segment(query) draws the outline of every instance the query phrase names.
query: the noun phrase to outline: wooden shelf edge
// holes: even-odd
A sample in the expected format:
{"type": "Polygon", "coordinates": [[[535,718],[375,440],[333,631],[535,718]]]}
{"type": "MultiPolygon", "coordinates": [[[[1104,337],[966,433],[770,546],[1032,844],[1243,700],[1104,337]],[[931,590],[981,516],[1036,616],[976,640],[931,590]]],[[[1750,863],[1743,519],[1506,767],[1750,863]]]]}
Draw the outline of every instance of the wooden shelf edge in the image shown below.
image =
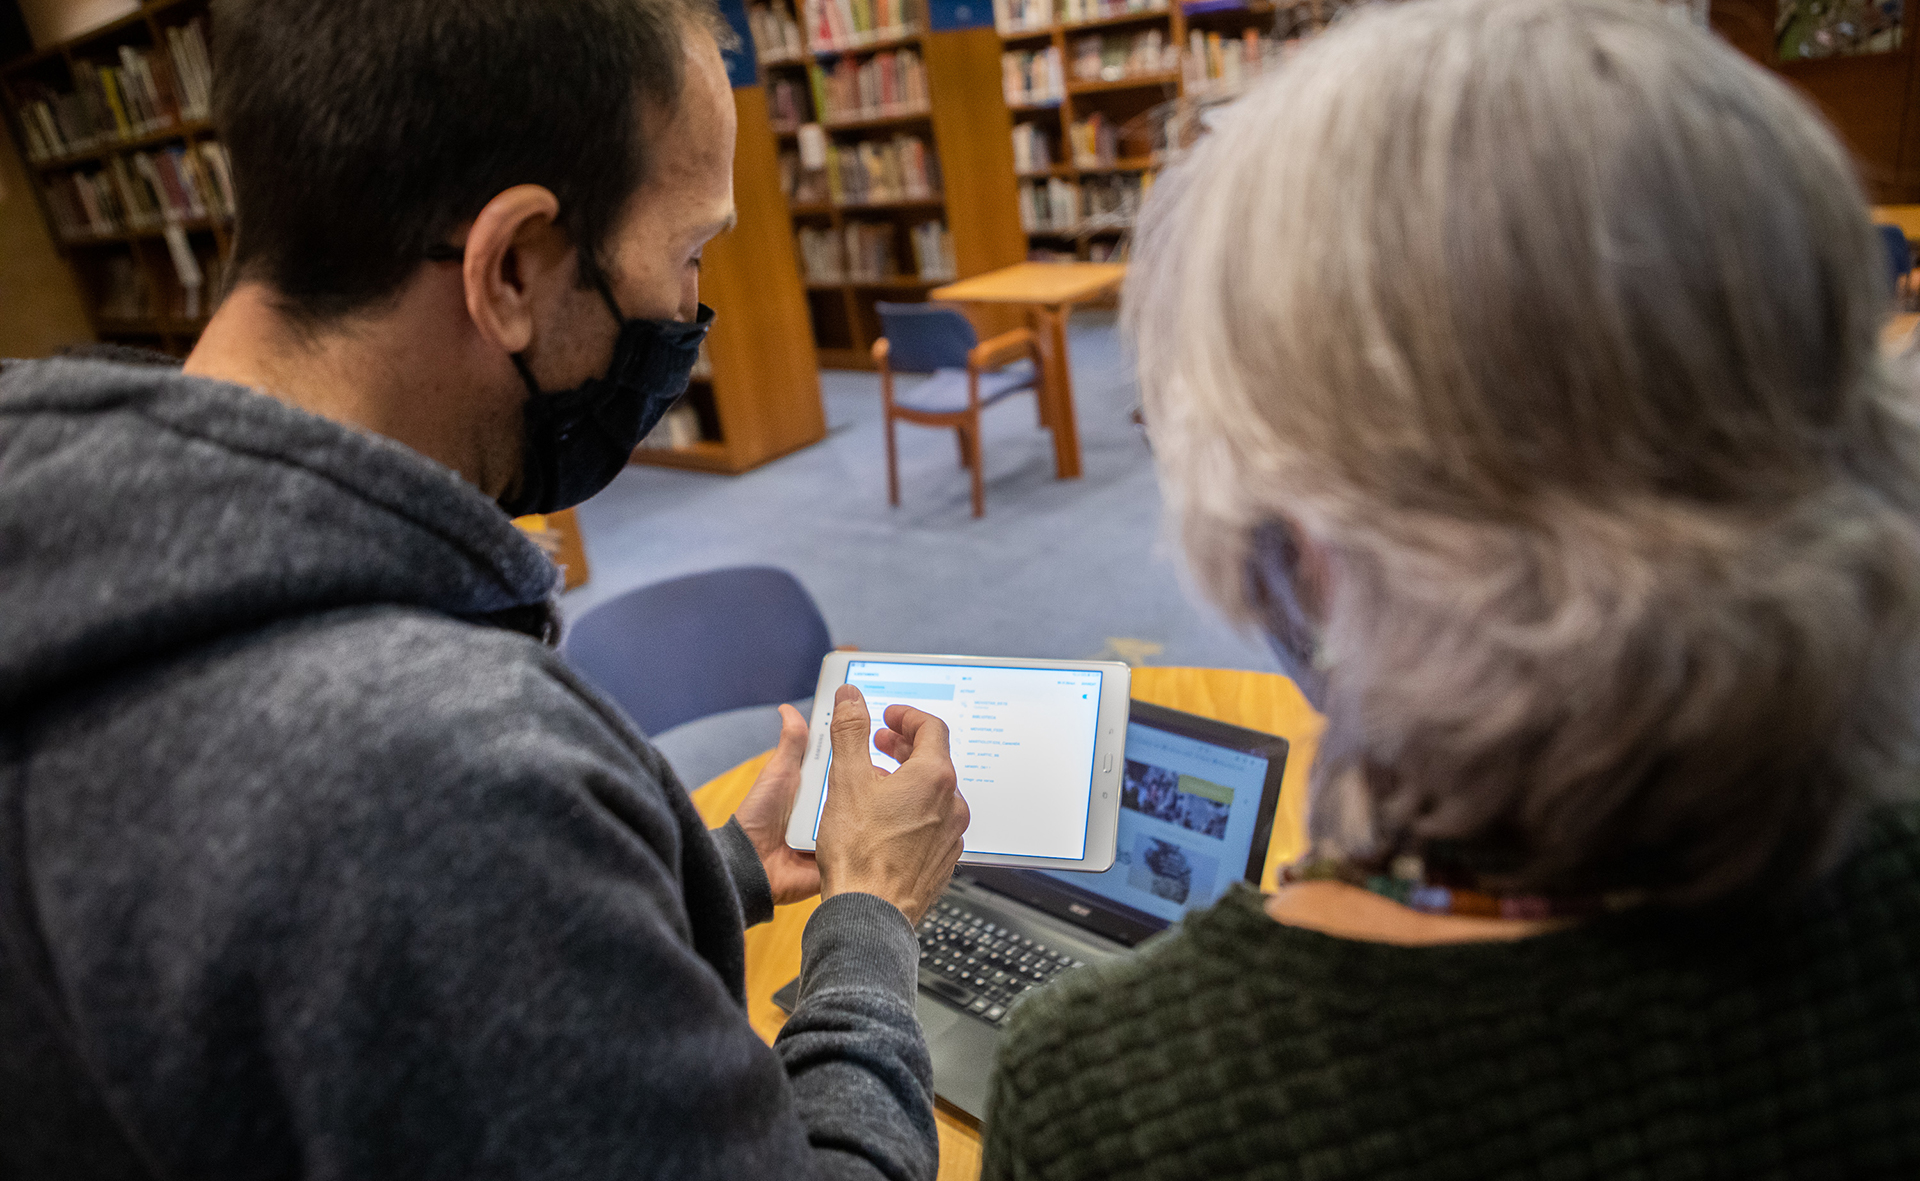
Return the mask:
{"type": "Polygon", "coordinates": [[[134,151],[212,131],[212,125],[210,121],[198,120],[178,123],[173,126],[142,133],[102,146],[97,146],[56,158],[29,161],[30,167],[39,172],[57,171],[100,160],[118,152],[134,151]]]}
{"type": "Polygon", "coordinates": [[[932,112],[930,107],[914,111],[839,120],[822,120],[821,125],[825,131],[853,131],[930,121],[932,112]]]}
{"type": "Polygon", "coordinates": [[[1144,89],[1179,84],[1181,76],[1178,71],[1147,74],[1111,80],[1068,80],[1067,88],[1069,95],[1117,91],[1131,89],[1144,89]]]}
{"type": "Polygon", "coordinates": [[[820,368],[863,370],[873,370],[875,365],[868,351],[855,348],[839,348],[819,347],[817,351],[820,368]]]}
{"type": "Polygon", "coordinates": [[[1171,16],[1173,7],[1169,6],[1165,8],[1143,10],[1096,18],[1091,18],[1075,22],[1060,22],[1057,26],[1063,33],[1070,34],[1080,31],[1136,23],[1142,23],[1171,16]]]}
{"type": "Polygon", "coordinates": [[[701,440],[687,447],[679,448],[663,448],[637,447],[630,457],[630,464],[725,473],[731,473],[736,470],[731,460],[729,450],[724,443],[711,440],[701,440]]]}

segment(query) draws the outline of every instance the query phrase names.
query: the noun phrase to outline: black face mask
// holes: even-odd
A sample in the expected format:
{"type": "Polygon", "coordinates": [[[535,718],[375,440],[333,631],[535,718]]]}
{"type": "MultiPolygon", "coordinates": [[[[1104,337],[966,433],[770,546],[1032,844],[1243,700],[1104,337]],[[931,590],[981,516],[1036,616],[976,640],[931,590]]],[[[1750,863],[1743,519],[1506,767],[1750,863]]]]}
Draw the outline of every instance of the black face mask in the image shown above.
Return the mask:
{"type": "Polygon", "coordinates": [[[1251,598],[1260,610],[1269,646],[1287,676],[1316,710],[1324,712],[1327,689],[1327,672],[1320,666],[1317,637],[1297,591],[1299,552],[1291,529],[1275,521],[1257,528],[1247,573],[1251,598]]]}
{"type": "MultiPolygon", "coordinates": [[[[607,373],[568,390],[543,395],[521,353],[511,357],[530,395],[523,406],[523,453],[520,489],[498,502],[512,516],[551,512],[576,505],[605,488],[626,465],[635,447],[683,396],[715,312],[702,303],[693,322],[628,319],[596,267],[589,272],[594,285],[620,328],[607,373]]],[[[462,247],[440,245],[429,248],[425,257],[438,262],[460,262],[465,257],[462,247]]]]}
{"type": "Polygon", "coordinates": [[[620,326],[608,372],[569,390],[543,394],[520,353],[512,356],[530,395],[522,408],[524,436],[521,482],[517,491],[499,503],[511,515],[552,512],[579,504],[607,486],[626,465],[635,447],[686,392],[699,350],[715,316],[713,310],[702,303],[693,322],[625,318],[604,281],[595,275],[595,285],[620,326]]]}

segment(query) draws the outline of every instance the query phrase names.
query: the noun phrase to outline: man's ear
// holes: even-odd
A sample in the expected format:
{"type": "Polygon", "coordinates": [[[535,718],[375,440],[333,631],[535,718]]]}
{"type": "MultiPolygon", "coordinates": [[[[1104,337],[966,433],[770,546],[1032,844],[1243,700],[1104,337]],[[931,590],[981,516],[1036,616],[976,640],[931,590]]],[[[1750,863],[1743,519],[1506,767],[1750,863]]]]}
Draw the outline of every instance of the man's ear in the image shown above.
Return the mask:
{"type": "Polygon", "coordinates": [[[557,197],[541,185],[517,185],[498,194],[478,213],[467,235],[462,268],[467,309],[480,334],[510,354],[524,351],[533,339],[536,323],[535,306],[575,284],[574,248],[568,236],[554,224],[559,208],[557,197]]]}

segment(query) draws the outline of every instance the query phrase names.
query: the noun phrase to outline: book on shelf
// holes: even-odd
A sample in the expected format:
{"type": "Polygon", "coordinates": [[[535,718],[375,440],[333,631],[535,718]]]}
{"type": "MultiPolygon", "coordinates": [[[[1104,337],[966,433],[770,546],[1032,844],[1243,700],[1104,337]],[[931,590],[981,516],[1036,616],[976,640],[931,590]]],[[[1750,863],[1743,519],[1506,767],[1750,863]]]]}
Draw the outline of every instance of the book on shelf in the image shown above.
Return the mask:
{"type": "Polygon", "coordinates": [[[897,273],[894,250],[895,230],[892,224],[849,222],[843,228],[847,279],[855,281],[876,281],[895,277],[897,273]]]}
{"type": "Polygon", "coordinates": [[[1262,74],[1278,65],[1289,52],[1289,43],[1260,35],[1256,29],[1247,29],[1238,37],[1223,37],[1217,32],[1190,31],[1182,66],[1185,90],[1194,97],[1228,97],[1238,94],[1262,74]]]}
{"type": "Polygon", "coordinates": [[[1070,129],[1073,162],[1077,167],[1092,168],[1114,165],[1118,155],[1118,135],[1116,125],[1101,113],[1096,112],[1084,120],[1074,122],[1070,129]]]}
{"type": "Polygon", "coordinates": [[[1074,40],[1073,76],[1076,81],[1117,81],[1130,77],[1171,72],[1180,68],[1180,57],[1177,47],[1162,29],[1152,28],[1141,32],[1085,36],[1074,40]]]}
{"type": "Polygon", "coordinates": [[[1053,21],[1054,0],[994,0],[993,7],[996,30],[1004,34],[1009,34],[1048,29],[1053,21]]]}
{"type": "Polygon", "coordinates": [[[827,157],[827,177],[830,200],[845,207],[905,201],[938,199],[941,189],[938,160],[919,136],[899,134],[888,140],[867,140],[854,145],[833,145],[827,157]]]}
{"type": "Polygon", "coordinates": [[[1020,191],[1020,212],[1023,231],[1027,233],[1071,233],[1077,228],[1079,220],[1079,187],[1075,182],[1058,177],[1022,184],[1020,191]]]}
{"type": "Polygon", "coordinates": [[[830,72],[817,64],[809,67],[822,120],[829,123],[846,122],[922,113],[929,109],[925,72],[919,54],[911,49],[878,53],[862,61],[843,56],[830,72]]]}
{"type": "Polygon", "coordinates": [[[170,30],[167,50],[119,47],[117,64],[97,64],[76,60],[72,64],[73,91],[61,95],[40,83],[22,82],[19,118],[30,161],[40,163],[207,118],[210,78],[200,18],[187,26],[170,30]]]}
{"type": "Polygon", "coordinates": [[[1009,51],[1002,54],[1004,98],[1009,107],[1027,107],[1055,104],[1061,101],[1065,91],[1061,57],[1057,45],[1042,49],[1009,51]]]}
{"type": "Polygon", "coordinates": [[[846,273],[842,236],[830,228],[803,226],[795,232],[802,266],[807,282],[817,284],[828,284],[846,281],[846,273]]]}
{"type": "Polygon", "coordinates": [[[1150,174],[1123,174],[1086,178],[1081,181],[1079,194],[1080,230],[1087,231],[1131,229],[1145,195],[1151,188],[1154,179],[1150,174]]]}
{"type": "Polygon", "coordinates": [[[682,403],[666,412],[655,426],[639,443],[640,448],[650,450],[680,450],[690,448],[702,440],[698,414],[693,405],[682,403]]]}
{"type": "Polygon", "coordinates": [[[158,298],[150,277],[130,254],[115,254],[103,260],[98,271],[96,313],[100,319],[127,321],[154,318],[158,311],[158,298]]]}
{"type": "Polygon", "coordinates": [[[923,280],[951,281],[958,278],[957,267],[951,234],[943,221],[928,221],[913,226],[909,232],[917,274],[923,280]]]}
{"type": "Polygon", "coordinates": [[[1016,173],[1025,174],[1046,172],[1054,163],[1051,139],[1042,127],[1034,123],[1015,124],[1012,130],[1012,139],[1016,173]]]}
{"type": "Polygon", "coordinates": [[[916,28],[907,10],[907,0],[803,0],[806,40],[815,52],[834,52],[857,48],[878,41],[897,39],[915,34],[916,28]]]}
{"type": "Polygon", "coordinates": [[[813,117],[806,88],[792,79],[780,78],[772,81],[768,88],[770,122],[777,132],[786,133],[796,132],[799,126],[810,121],[813,117]]]}
{"type": "Polygon", "coordinates": [[[764,63],[776,63],[801,59],[806,52],[799,25],[789,4],[783,2],[775,5],[755,4],[747,9],[750,30],[758,60],[764,63]]]}
{"type": "Polygon", "coordinates": [[[792,206],[826,205],[832,199],[825,167],[806,169],[798,150],[780,152],[779,161],[782,190],[792,206]]]}
{"type": "Polygon", "coordinates": [[[1146,13],[1166,12],[1169,6],[1166,0],[1059,0],[1058,16],[1062,23],[1074,23],[1146,13]]]}

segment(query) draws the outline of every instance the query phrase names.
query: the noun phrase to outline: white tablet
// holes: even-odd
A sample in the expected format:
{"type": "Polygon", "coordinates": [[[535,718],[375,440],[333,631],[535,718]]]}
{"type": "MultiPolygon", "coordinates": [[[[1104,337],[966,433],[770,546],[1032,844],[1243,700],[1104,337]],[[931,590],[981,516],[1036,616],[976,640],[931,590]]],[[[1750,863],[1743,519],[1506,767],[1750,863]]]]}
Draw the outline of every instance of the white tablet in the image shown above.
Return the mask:
{"type": "MultiPolygon", "coordinates": [[[[1101,873],[1113,863],[1129,710],[1130,668],[1116,662],[832,652],[823,661],[810,724],[810,745],[787,835],[791,848],[813,851],[831,762],[830,730],[835,692],[841,684],[855,684],[866,699],[875,732],[884,727],[884,710],[902,703],[940,717],[948,726],[959,789],[970,809],[962,863],[1101,873]]],[[[876,766],[890,771],[899,765],[871,745],[868,751],[876,766]]]]}

